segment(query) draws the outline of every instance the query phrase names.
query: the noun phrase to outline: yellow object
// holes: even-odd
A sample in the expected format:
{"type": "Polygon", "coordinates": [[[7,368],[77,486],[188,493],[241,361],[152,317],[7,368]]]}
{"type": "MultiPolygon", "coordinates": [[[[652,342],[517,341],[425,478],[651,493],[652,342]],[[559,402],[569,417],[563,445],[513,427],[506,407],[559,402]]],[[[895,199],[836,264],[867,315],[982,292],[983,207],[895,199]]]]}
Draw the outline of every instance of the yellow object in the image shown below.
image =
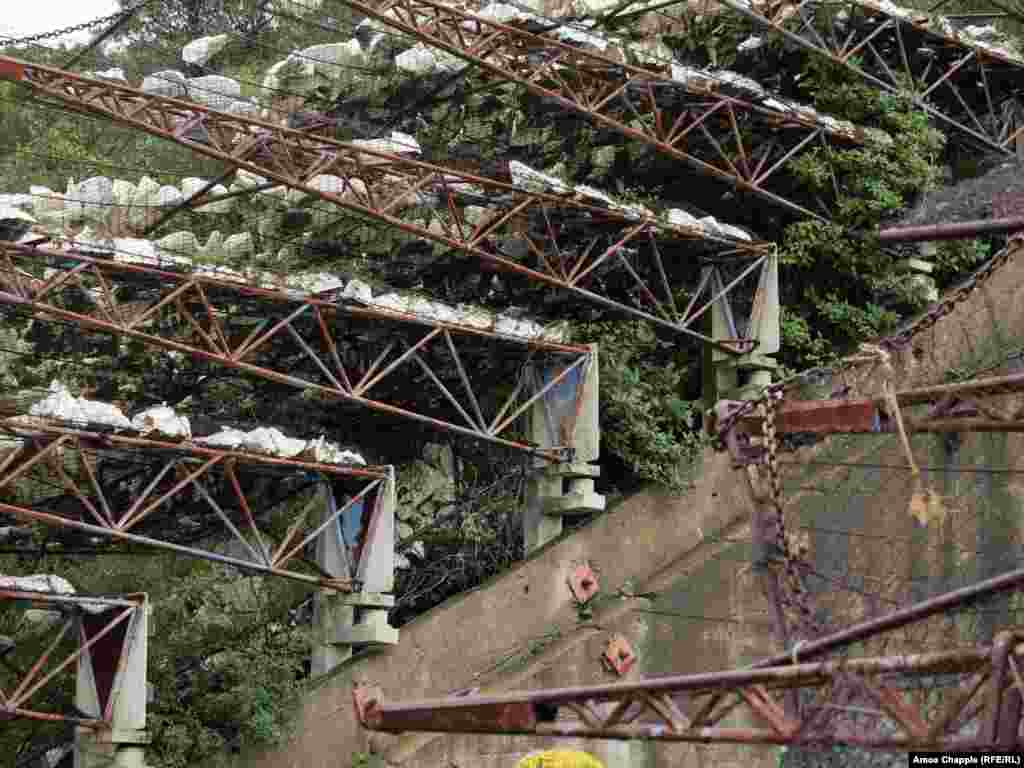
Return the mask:
{"type": "Polygon", "coordinates": [[[524,758],[517,763],[516,768],[605,768],[603,764],[595,758],[583,752],[566,750],[552,750],[532,754],[524,758]]]}

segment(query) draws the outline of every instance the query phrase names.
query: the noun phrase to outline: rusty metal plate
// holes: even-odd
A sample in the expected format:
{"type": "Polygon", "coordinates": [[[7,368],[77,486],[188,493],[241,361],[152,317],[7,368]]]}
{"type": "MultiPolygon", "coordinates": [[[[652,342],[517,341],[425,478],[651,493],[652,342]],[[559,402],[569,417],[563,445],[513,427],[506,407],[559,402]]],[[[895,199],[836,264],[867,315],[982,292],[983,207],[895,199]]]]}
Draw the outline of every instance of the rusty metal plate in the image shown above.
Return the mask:
{"type": "Polygon", "coordinates": [[[587,603],[596,595],[599,590],[599,583],[596,574],[589,565],[584,564],[576,567],[569,579],[569,584],[570,590],[576,602],[582,605],[587,603]]]}
{"type": "Polygon", "coordinates": [[[606,665],[619,676],[626,675],[636,662],[637,658],[629,642],[624,636],[617,634],[610,638],[602,658],[606,665]]]}

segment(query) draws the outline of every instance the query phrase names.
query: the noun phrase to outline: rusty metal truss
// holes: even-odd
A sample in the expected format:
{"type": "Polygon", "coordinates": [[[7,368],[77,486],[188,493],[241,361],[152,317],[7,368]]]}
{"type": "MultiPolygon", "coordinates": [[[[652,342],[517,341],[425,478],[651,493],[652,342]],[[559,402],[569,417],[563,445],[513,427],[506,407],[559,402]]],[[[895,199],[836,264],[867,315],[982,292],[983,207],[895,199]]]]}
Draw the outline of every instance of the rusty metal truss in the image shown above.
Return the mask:
{"type": "Polygon", "coordinates": [[[7,649],[0,648],[0,659],[0,721],[18,718],[67,722],[90,729],[111,729],[120,689],[124,681],[125,667],[146,610],[146,597],[141,594],[118,597],[88,596],[5,587],[4,582],[17,580],[0,578],[0,606],[11,603],[16,609],[27,608],[57,613],[57,620],[48,632],[49,641],[30,667],[23,669],[19,658],[17,663],[8,657],[23,647],[21,642],[7,649]],[[53,681],[70,668],[73,672],[86,664],[105,673],[95,678],[100,708],[94,717],[83,711],[73,714],[43,711],[35,704],[53,681]]]}
{"type": "Polygon", "coordinates": [[[1024,58],[958,33],[951,23],[934,13],[946,2],[936,3],[927,13],[870,0],[847,0],[825,3],[798,2],[792,3],[722,0],[723,4],[761,26],[779,33],[788,41],[839,64],[872,85],[892,94],[910,95],[915,105],[941,124],[982,144],[986,148],[1011,155],[1024,137],[1024,104],[1018,94],[1024,71],[1024,58]]]}
{"type": "MultiPolygon", "coordinates": [[[[627,50],[624,57],[648,62],[641,64],[625,63],[613,55],[559,40],[560,23],[536,18],[501,23],[435,0],[391,0],[373,5],[356,0],[341,0],[342,4],[390,28],[466,61],[500,80],[520,85],[534,94],[682,162],[694,170],[799,216],[828,220],[833,200],[814,199],[815,211],[798,201],[800,184],[785,172],[787,162],[804,152],[824,145],[857,146],[867,142],[869,132],[802,106],[787,103],[749,82],[738,87],[739,76],[694,70],[639,50],[627,50]]],[[[877,130],[874,135],[883,140],[889,138],[877,130]]]]}
{"type": "Polygon", "coordinates": [[[566,737],[789,745],[846,746],[895,751],[917,748],[960,750],[1003,748],[1018,746],[1022,712],[1024,637],[1019,631],[1000,631],[992,645],[960,650],[872,658],[848,655],[851,646],[948,612],[954,612],[1024,587],[1024,569],[1018,569],[814,639],[741,670],[666,677],[616,684],[475,697],[457,696],[408,704],[388,704],[376,686],[356,687],[353,692],[356,715],[367,729],[395,733],[411,731],[512,734],[566,737]],[[804,691],[796,700],[779,701],[786,691],[804,691]],[[812,660],[842,652],[842,658],[823,661],[812,660]],[[740,726],[726,719],[738,715],[747,721],[740,726]]]}
{"type": "MultiPolygon", "coordinates": [[[[894,393],[900,408],[924,408],[924,413],[912,412],[901,414],[905,432],[1024,432],[1024,409],[1004,398],[1024,392],[1024,372],[1009,375],[905,390],[894,393]]],[[[867,434],[896,433],[899,428],[895,415],[891,413],[885,396],[865,399],[839,398],[807,401],[785,400],[776,409],[775,422],[778,433],[839,434],[867,434]]],[[[708,424],[708,433],[719,437],[739,464],[762,462],[765,448],[752,443],[752,438],[760,437],[762,417],[750,412],[733,421],[729,416],[746,406],[743,401],[721,401],[708,424]],[[719,423],[733,426],[719,435],[719,423]]]]}
{"type": "Polygon", "coordinates": [[[509,437],[520,416],[562,382],[575,385],[577,402],[583,393],[578,385],[592,357],[589,347],[520,337],[399,312],[352,304],[335,296],[266,289],[195,273],[184,273],[64,251],[0,244],[0,302],[29,309],[41,320],[72,322],[83,328],[127,337],[167,350],[188,354],[247,374],[446,431],[529,452],[552,461],[565,460],[571,446],[536,446],[509,437]],[[529,373],[538,366],[548,372],[542,385],[529,373]],[[55,266],[57,272],[47,280],[31,277],[55,266]],[[81,306],[82,295],[94,295],[95,305],[81,306]],[[499,394],[499,387],[515,384],[499,394]]]}
{"type": "Polygon", "coordinates": [[[992,646],[949,651],[792,664],[774,667],[666,677],[634,682],[486,696],[456,697],[393,705],[381,699],[379,688],[356,687],[354,696],[357,714],[366,729],[393,733],[434,732],[545,736],[550,737],[778,745],[806,745],[827,748],[843,746],[892,751],[915,749],[973,750],[1016,746],[1021,713],[1019,686],[1024,650],[1020,635],[1008,632],[1000,634],[992,646]],[[799,712],[787,712],[781,694],[796,690],[803,694],[799,712]],[[932,688],[940,678],[942,689],[932,688]],[[934,704],[936,689],[941,702],[934,704]]]}
{"type": "Polygon", "coordinates": [[[261,574],[278,576],[344,592],[355,590],[357,580],[304,572],[293,567],[322,535],[329,538],[347,512],[365,501],[369,512],[359,524],[364,545],[369,531],[391,529],[377,520],[394,512],[386,505],[386,484],[394,482],[391,468],[343,466],[241,451],[213,448],[187,441],[179,442],[95,430],[94,425],[69,426],[37,417],[23,416],[0,420],[0,431],[21,443],[0,461],[0,494],[0,511],[17,519],[112,542],[152,546],[261,574]],[[305,476],[344,490],[349,500],[318,520],[314,500],[290,518],[287,533],[276,536],[266,530],[261,486],[255,482],[261,476],[276,477],[278,481],[305,476]],[[26,501],[8,492],[18,480],[64,491],[57,497],[26,501]],[[228,533],[239,554],[225,554],[215,549],[228,533]],[[114,472],[104,472],[107,462],[116,468],[114,472]]]}
{"type": "MultiPolygon", "coordinates": [[[[668,277],[682,265],[662,258],[657,242],[667,240],[714,250],[717,256],[761,257],[774,246],[766,243],[742,241],[710,234],[700,227],[672,225],[646,212],[598,205],[564,184],[557,190],[528,191],[507,183],[214,110],[187,101],[155,96],[111,82],[87,79],[68,72],[0,56],[0,78],[22,82],[40,96],[53,97],[71,109],[102,115],[121,125],[130,126],[334,204],[361,217],[480,260],[481,266],[514,274],[714,345],[715,341],[692,329],[676,312],[668,277]],[[584,220],[601,234],[589,238],[584,248],[560,249],[559,234],[565,219],[584,220]],[[637,290],[639,301],[631,304],[603,294],[598,277],[611,269],[637,290]],[[503,239],[525,243],[527,265],[502,254],[503,239]],[[474,224],[465,219],[464,206],[490,207],[491,215],[474,224]],[[410,208],[423,224],[399,216],[410,208]],[[326,175],[338,178],[325,184],[326,175]]],[[[760,180],[780,166],[763,153],[736,161],[760,180]]],[[[808,128],[794,119],[793,124],[809,134],[799,145],[803,147],[822,135],[824,128],[808,128]]],[[[733,114],[733,100],[716,99],[722,114],[733,114]]],[[[682,142],[679,127],[671,129],[676,143],[682,142]]],[[[788,125],[780,116],[778,129],[788,125]]]]}

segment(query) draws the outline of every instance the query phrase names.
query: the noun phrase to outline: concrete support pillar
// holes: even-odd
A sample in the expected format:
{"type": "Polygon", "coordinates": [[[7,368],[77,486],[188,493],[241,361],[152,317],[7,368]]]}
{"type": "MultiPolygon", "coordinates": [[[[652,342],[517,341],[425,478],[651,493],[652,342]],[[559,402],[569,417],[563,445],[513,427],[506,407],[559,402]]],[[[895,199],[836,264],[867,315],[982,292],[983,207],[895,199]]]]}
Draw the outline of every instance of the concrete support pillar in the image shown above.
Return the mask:
{"type": "MultiPolygon", "coordinates": [[[[392,645],[398,642],[399,631],[388,624],[388,614],[394,603],[394,561],[395,479],[393,470],[374,499],[360,501],[342,515],[316,541],[316,555],[318,566],[331,576],[357,579],[363,584],[360,592],[347,594],[321,589],[314,597],[314,643],[311,662],[311,675],[315,677],[325,674],[351,657],[356,647],[371,645],[392,645]]],[[[324,484],[321,489],[321,521],[336,515],[339,504],[344,505],[344,500],[335,500],[330,487],[324,484]]]]}
{"type": "MultiPolygon", "coordinates": [[[[530,411],[530,440],[543,447],[569,446],[574,452],[573,461],[554,465],[537,459],[528,485],[526,505],[523,516],[525,551],[529,554],[558,536],[562,530],[562,517],[572,515],[583,515],[605,509],[605,497],[595,492],[595,479],[601,471],[592,464],[599,459],[600,452],[598,348],[596,344],[590,344],[591,358],[584,370],[577,369],[535,402],[530,411]]],[[[548,373],[542,371],[536,386],[543,387],[550,378],[548,373]]]]}
{"type": "MultiPolygon", "coordinates": [[[[79,710],[100,718],[110,707],[112,728],[108,731],[96,731],[80,728],[76,730],[74,768],[146,768],[145,749],[150,740],[146,725],[148,696],[147,673],[148,636],[151,629],[149,603],[145,602],[122,633],[116,629],[94,645],[79,659],[77,667],[75,704],[79,710]]],[[[90,637],[88,616],[83,619],[83,629],[79,637],[90,637]]]]}

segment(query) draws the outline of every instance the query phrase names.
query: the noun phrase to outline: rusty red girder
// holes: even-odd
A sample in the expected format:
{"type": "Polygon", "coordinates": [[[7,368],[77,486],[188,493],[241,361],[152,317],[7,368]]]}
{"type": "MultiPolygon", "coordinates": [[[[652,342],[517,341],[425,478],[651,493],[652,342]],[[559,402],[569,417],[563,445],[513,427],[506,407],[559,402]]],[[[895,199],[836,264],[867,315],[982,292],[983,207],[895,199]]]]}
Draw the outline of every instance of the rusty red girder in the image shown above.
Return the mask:
{"type": "Polygon", "coordinates": [[[760,256],[773,247],[766,243],[741,241],[709,234],[699,227],[672,225],[641,211],[618,210],[589,203],[567,186],[557,194],[544,191],[528,191],[511,184],[215,110],[191,102],[148,94],[133,88],[0,56],[0,78],[20,82],[39,94],[55,98],[70,108],[104,116],[119,124],[135,128],[326,201],[355,214],[479,259],[483,264],[521,276],[711,344],[735,355],[737,350],[693,330],[676,308],[665,271],[675,265],[664,263],[656,246],[648,250],[643,264],[631,264],[626,249],[655,236],[712,245],[725,255],[760,256]],[[568,253],[557,247],[558,213],[566,211],[614,234],[599,234],[582,253],[568,253]],[[634,306],[598,293],[593,284],[597,269],[621,270],[629,282],[635,282],[649,309],[634,306]],[[499,255],[494,241],[501,235],[526,241],[533,268],[499,255]],[[460,208],[469,205],[484,205],[495,210],[477,224],[468,223],[460,208]],[[341,178],[341,190],[329,191],[315,180],[326,175],[341,178]],[[531,219],[538,223],[543,235],[529,236],[523,221],[531,219]],[[399,217],[402,212],[413,206],[424,225],[399,217]]]}
{"type": "Polygon", "coordinates": [[[506,437],[521,414],[572,374],[580,381],[592,358],[588,347],[513,336],[470,326],[431,320],[421,316],[343,303],[326,295],[319,297],[288,290],[273,290],[204,275],[121,262],[64,251],[0,244],[0,302],[31,308],[41,320],[66,320],[87,328],[129,337],[161,348],[192,355],[232,369],[454,433],[537,454],[554,462],[565,457],[568,446],[540,447],[506,437]],[[489,405],[485,372],[472,364],[472,354],[480,349],[489,355],[498,347],[503,368],[518,367],[519,383],[503,400],[489,405]],[[404,386],[390,392],[385,389],[398,379],[404,385],[421,373],[427,378],[418,396],[432,395],[441,398],[447,413],[423,412],[404,386]],[[295,362],[261,365],[259,356],[277,341],[298,352],[309,368],[303,372],[295,362]],[[66,308],[62,292],[74,287],[96,292],[98,310],[89,314],[66,308]],[[533,391],[527,372],[534,365],[544,365],[550,379],[533,391]],[[367,330],[393,329],[376,345],[362,337],[367,330]],[[48,281],[30,277],[48,265],[60,268],[48,281]],[[132,302],[118,301],[117,293],[125,288],[133,292],[132,302]],[[353,357],[364,361],[358,370],[350,361],[353,357]]]}
{"type": "MultiPolygon", "coordinates": [[[[4,579],[0,576],[0,604],[13,602],[15,606],[60,612],[61,620],[51,631],[52,638],[29,669],[23,670],[9,661],[0,660],[0,721],[21,718],[49,721],[61,721],[92,729],[110,729],[113,703],[116,699],[116,689],[110,697],[99,719],[42,711],[33,707],[33,702],[52,680],[77,662],[95,646],[105,640],[118,646],[120,660],[127,658],[125,651],[132,641],[139,613],[145,610],[145,595],[128,595],[120,597],[98,597],[27,590],[2,586],[4,579]],[[77,640],[74,650],[65,654],[60,646],[65,639],[77,640]]],[[[113,679],[111,688],[115,688],[119,680],[113,679]]],[[[23,643],[14,647],[20,649],[23,643]]]]}
{"type": "MultiPolygon", "coordinates": [[[[339,0],[342,4],[388,27],[469,62],[502,80],[520,85],[531,92],[684,163],[697,172],[718,179],[800,216],[828,220],[830,201],[817,201],[822,211],[812,211],[772,188],[786,176],[779,171],[800,152],[825,144],[860,145],[868,139],[866,130],[795,105],[785,104],[761,88],[758,95],[747,92],[741,97],[726,95],[736,86],[730,77],[685,68],[673,62],[656,60],[642,65],[627,63],[646,55],[640,50],[617,51],[614,43],[607,44],[617,55],[559,40],[559,20],[509,20],[507,24],[434,0],[389,0],[373,4],[352,0],[339,0]],[[757,139],[749,135],[755,130],[763,131],[757,139]]],[[[783,183],[786,194],[796,187],[783,183]]],[[[888,138],[879,130],[873,135],[888,138]]]]}
{"type": "Polygon", "coordinates": [[[367,729],[395,733],[414,731],[696,742],[778,745],[850,746],[878,750],[901,751],[911,749],[973,750],[1017,746],[1020,709],[1004,705],[1019,679],[1024,646],[1018,633],[1002,632],[991,647],[877,657],[863,657],[762,668],[666,677],[633,682],[485,696],[454,697],[403,704],[386,703],[377,688],[356,687],[354,694],[357,716],[367,729]],[[819,700],[795,713],[785,710],[779,695],[790,690],[814,691],[819,700]],[[929,702],[925,690],[937,674],[956,685],[939,689],[941,703],[929,702]],[[728,716],[743,715],[759,724],[751,727],[721,724],[728,716]],[[922,690],[901,692],[890,686],[895,683],[923,682],[922,690]],[[834,711],[825,719],[820,716],[825,709],[834,711]]]}
{"type": "Polygon", "coordinates": [[[187,441],[174,441],[96,431],[30,416],[21,416],[0,420],[0,431],[21,442],[0,461],[0,490],[20,479],[39,479],[51,487],[63,489],[72,503],[53,510],[46,500],[29,503],[0,502],[0,512],[22,520],[124,543],[152,546],[236,567],[246,571],[283,577],[325,588],[348,592],[354,590],[353,580],[311,575],[290,567],[309,544],[332,531],[332,525],[353,505],[367,498],[371,510],[366,527],[372,527],[374,518],[384,514],[384,484],[394,482],[390,468],[345,466],[239,451],[213,448],[187,441]],[[287,475],[310,474],[349,486],[351,499],[324,520],[313,519],[309,504],[293,516],[287,534],[278,541],[256,525],[260,509],[259,499],[248,499],[239,479],[247,472],[287,475]],[[183,533],[180,517],[185,507],[199,510],[245,549],[248,557],[230,556],[190,543],[176,543],[168,532],[183,533]],[[127,483],[120,481],[102,486],[96,464],[106,456],[112,459],[126,454],[134,466],[144,466],[144,474],[127,483]],[[68,469],[67,452],[78,458],[77,470],[68,469]]]}
{"type": "MultiPolygon", "coordinates": [[[[895,393],[900,407],[930,406],[926,413],[917,415],[903,414],[903,426],[909,432],[1024,432],[1024,409],[1009,410],[1002,404],[993,402],[994,398],[1024,392],[1024,372],[1009,375],[905,390],[895,393]]],[[[845,434],[896,432],[897,427],[894,417],[888,411],[885,397],[868,399],[831,399],[807,401],[785,400],[776,410],[776,428],[781,433],[845,434]]],[[[750,412],[739,419],[734,433],[759,437],[761,428],[761,417],[750,412]]],[[[728,409],[743,407],[743,403],[724,401],[720,410],[708,423],[708,434],[716,434],[719,420],[728,418],[728,409]]],[[[729,444],[730,436],[719,435],[729,444]]]]}
{"type": "Polygon", "coordinates": [[[882,230],[878,233],[879,241],[884,243],[903,242],[918,242],[972,238],[984,235],[1008,234],[1024,231],[1024,215],[1010,217],[932,225],[897,227],[882,230]]]}
{"type": "Polygon", "coordinates": [[[890,93],[910,96],[916,106],[945,126],[1003,154],[1012,154],[1016,143],[1024,137],[1024,110],[1016,94],[1024,72],[1024,58],[1007,50],[990,47],[957,32],[951,23],[935,13],[946,0],[924,12],[869,0],[844,0],[823,5],[798,2],[722,0],[722,4],[765,28],[778,32],[788,41],[839,64],[872,85],[890,93]]]}

